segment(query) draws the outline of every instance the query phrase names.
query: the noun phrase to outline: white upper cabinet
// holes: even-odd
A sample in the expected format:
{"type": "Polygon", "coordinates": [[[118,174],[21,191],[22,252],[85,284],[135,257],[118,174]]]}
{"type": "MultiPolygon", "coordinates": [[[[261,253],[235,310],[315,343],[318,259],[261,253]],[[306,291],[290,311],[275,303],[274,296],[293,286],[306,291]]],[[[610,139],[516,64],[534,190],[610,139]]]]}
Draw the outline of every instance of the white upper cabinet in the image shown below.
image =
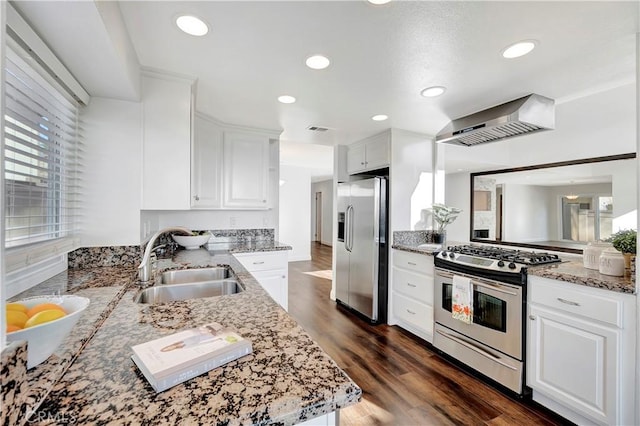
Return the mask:
{"type": "Polygon", "coordinates": [[[279,161],[278,148],[278,132],[247,128],[226,124],[198,112],[195,116],[191,179],[191,209],[228,209],[239,210],[272,208],[278,194],[273,188],[278,179],[277,169],[279,161]]]}
{"type": "Polygon", "coordinates": [[[224,177],[223,206],[229,208],[249,208],[266,209],[270,206],[269,201],[269,139],[268,135],[237,131],[225,131],[223,135],[223,173],[224,177]]]}
{"type": "Polygon", "coordinates": [[[222,204],[222,145],[223,131],[219,124],[211,120],[196,114],[195,121],[195,130],[192,161],[191,208],[220,208],[222,204]]]}
{"type": "Polygon", "coordinates": [[[349,174],[353,174],[388,167],[390,163],[390,131],[383,132],[348,146],[347,159],[347,169],[349,174]]]}
{"type": "Polygon", "coordinates": [[[143,132],[142,179],[142,209],[155,210],[182,210],[191,208],[190,194],[191,156],[191,129],[193,105],[192,90],[193,81],[185,79],[145,71],[142,78],[143,132]]]}

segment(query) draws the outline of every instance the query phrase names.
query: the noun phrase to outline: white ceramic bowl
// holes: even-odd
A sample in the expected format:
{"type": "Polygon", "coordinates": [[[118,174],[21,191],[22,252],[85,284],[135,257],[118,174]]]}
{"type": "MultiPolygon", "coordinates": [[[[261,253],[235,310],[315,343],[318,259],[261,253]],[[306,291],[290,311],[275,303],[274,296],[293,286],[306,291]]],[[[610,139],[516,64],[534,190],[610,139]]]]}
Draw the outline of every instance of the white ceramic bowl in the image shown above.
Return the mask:
{"type": "Polygon", "coordinates": [[[72,330],[80,318],[82,313],[90,303],[89,298],[72,295],[65,295],[61,296],[40,296],[32,297],[14,302],[24,304],[28,309],[42,303],[53,303],[58,304],[65,309],[67,315],[59,319],[32,327],[6,334],[7,341],[27,341],[28,345],[27,349],[28,357],[27,368],[31,368],[36,366],[43,362],[54,352],[72,330]]]}
{"type": "Polygon", "coordinates": [[[211,236],[210,232],[202,235],[192,236],[179,235],[171,234],[174,241],[188,250],[198,249],[201,246],[207,243],[211,236]]]}

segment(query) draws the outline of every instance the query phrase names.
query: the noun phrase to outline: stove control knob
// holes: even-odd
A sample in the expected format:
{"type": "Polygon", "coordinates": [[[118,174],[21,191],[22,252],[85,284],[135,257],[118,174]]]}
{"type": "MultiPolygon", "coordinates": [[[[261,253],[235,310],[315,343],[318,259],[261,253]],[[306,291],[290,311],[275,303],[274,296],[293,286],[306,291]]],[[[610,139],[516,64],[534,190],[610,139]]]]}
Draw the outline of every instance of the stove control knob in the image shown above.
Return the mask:
{"type": "Polygon", "coordinates": [[[505,264],[506,263],[502,260],[499,260],[497,264],[498,267],[503,267],[505,264]]]}
{"type": "Polygon", "coordinates": [[[455,257],[455,253],[453,252],[449,252],[448,256],[453,259],[455,257]]]}
{"type": "Polygon", "coordinates": [[[511,269],[516,269],[516,264],[514,262],[510,262],[508,265],[508,268],[511,269]]]}

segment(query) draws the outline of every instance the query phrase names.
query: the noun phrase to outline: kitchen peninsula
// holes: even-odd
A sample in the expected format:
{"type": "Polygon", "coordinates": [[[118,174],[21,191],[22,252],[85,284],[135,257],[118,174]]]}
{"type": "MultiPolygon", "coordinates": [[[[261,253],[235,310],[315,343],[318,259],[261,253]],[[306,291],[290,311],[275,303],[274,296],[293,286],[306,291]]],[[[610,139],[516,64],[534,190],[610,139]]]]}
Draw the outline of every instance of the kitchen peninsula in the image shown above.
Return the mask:
{"type": "MultiPolygon", "coordinates": [[[[87,320],[95,326],[95,330],[81,329],[86,336],[80,344],[72,335],[68,340],[77,349],[77,358],[66,359],[68,369],[57,369],[59,376],[47,375],[50,391],[40,406],[29,407],[30,421],[51,420],[63,415],[81,424],[91,424],[103,422],[167,424],[266,424],[270,423],[293,424],[328,414],[359,401],[362,391],[283,309],[273,301],[249,272],[230,254],[211,254],[204,249],[179,251],[173,258],[158,261],[158,270],[224,265],[230,267],[244,291],[233,295],[152,305],[134,303],[134,298],[141,288],[130,268],[126,273],[131,279],[126,283],[111,281],[108,273],[103,280],[94,279],[90,290],[82,286],[70,288],[70,293],[85,294],[89,291],[103,298],[92,297],[92,315],[87,320]],[[212,320],[233,328],[253,343],[253,353],[161,393],[156,394],[131,361],[131,346],[212,320]]],[[[28,377],[41,375],[38,371],[51,368],[49,361],[27,372],[28,377]]],[[[269,247],[263,246],[256,250],[282,250],[288,247],[276,244],[269,247]]],[[[74,272],[74,283],[81,281],[79,270],[74,272]]],[[[54,355],[50,361],[62,361],[54,355]]],[[[97,277],[93,268],[90,273],[97,277]]]]}

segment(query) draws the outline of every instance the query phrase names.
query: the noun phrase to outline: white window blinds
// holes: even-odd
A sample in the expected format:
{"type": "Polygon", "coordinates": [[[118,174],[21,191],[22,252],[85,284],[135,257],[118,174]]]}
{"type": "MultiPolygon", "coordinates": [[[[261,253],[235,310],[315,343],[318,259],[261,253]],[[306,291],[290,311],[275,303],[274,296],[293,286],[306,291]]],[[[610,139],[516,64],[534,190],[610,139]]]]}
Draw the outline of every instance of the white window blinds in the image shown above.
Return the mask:
{"type": "Polygon", "coordinates": [[[54,240],[72,235],[77,221],[77,205],[80,164],[78,108],[64,97],[17,55],[8,50],[5,73],[5,126],[4,130],[5,144],[4,150],[5,180],[5,247],[10,248],[33,243],[54,240]]]}

